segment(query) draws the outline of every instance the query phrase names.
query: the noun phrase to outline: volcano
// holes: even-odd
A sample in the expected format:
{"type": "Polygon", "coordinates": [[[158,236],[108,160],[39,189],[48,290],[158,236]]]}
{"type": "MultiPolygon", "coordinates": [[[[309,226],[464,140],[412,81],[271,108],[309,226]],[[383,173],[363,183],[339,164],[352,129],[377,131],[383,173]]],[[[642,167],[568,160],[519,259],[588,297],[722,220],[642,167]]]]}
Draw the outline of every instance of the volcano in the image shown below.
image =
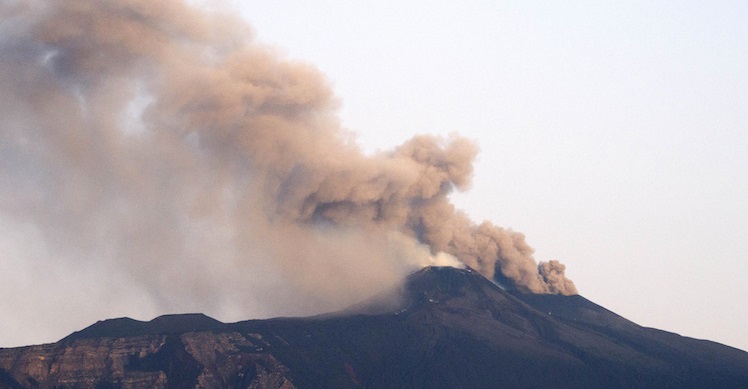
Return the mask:
{"type": "Polygon", "coordinates": [[[427,267],[407,277],[397,304],[383,304],[392,298],[377,298],[340,313],[302,318],[281,318],[224,323],[201,314],[165,315],[148,322],[124,318],[101,321],[68,336],[56,343],[0,350],[0,387],[15,388],[57,387],[68,388],[156,387],[167,388],[516,388],[537,387],[580,388],[748,388],[748,353],[710,341],[682,337],[676,334],[640,326],[580,296],[528,294],[503,289],[472,270],[447,267],[427,267]]]}

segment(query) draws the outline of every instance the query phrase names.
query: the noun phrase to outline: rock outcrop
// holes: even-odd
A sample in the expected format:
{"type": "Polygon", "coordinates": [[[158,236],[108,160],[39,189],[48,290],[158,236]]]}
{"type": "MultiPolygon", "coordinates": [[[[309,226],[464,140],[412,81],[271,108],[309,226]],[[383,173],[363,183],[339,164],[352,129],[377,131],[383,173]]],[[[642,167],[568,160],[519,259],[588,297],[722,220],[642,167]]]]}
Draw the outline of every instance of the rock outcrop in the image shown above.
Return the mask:
{"type": "Polygon", "coordinates": [[[71,339],[54,344],[0,350],[0,367],[2,376],[0,386],[24,388],[33,387],[92,388],[110,387],[133,388],[180,388],[191,387],[214,388],[282,388],[287,389],[295,387],[287,377],[288,369],[270,354],[260,352],[264,345],[260,335],[248,338],[236,332],[189,332],[185,333],[157,334],[118,338],[107,337],[97,338],[71,339]]]}

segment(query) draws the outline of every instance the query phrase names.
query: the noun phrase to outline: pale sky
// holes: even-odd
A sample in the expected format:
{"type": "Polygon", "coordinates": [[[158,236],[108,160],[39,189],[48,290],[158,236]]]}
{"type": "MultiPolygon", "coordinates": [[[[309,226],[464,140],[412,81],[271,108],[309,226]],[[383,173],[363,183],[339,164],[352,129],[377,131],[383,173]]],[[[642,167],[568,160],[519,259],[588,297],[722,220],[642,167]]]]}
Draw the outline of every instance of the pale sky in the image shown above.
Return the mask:
{"type": "Polygon", "coordinates": [[[234,5],[253,26],[259,40],[275,46],[291,58],[312,63],[328,76],[341,103],[340,118],[367,150],[388,149],[417,133],[447,134],[455,132],[475,140],[481,146],[471,191],[453,197],[477,222],[486,219],[524,233],[540,260],[561,259],[583,296],[639,324],[748,349],[748,284],[743,280],[748,272],[748,25],[748,3],[739,1],[687,2],[664,1],[574,2],[474,1],[347,2],[323,1],[234,1],[234,5]]]}
{"type": "MultiPolygon", "coordinates": [[[[748,2],[683,2],[420,1],[396,2],[193,0],[213,7],[221,3],[251,24],[257,41],[274,46],[285,57],[311,64],[327,76],[340,103],[339,119],[367,152],[392,149],[416,134],[461,135],[475,141],[480,147],[471,190],[453,195],[453,201],[477,222],[485,220],[524,233],[538,261],[560,260],[583,296],[639,324],[748,349],[748,284],[742,280],[748,272],[748,56],[748,2]]],[[[10,212],[0,215],[0,296],[0,347],[55,341],[98,320],[125,315],[145,321],[165,312],[148,295],[169,292],[136,288],[138,274],[147,278],[151,269],[102,277],[117,266],[91,261],[91,253],[54,253],[55,244],[32,221],[16,220],[10,212]]],[[[13,162],[25,143],[25,130],[2,128],[0,146],[8,145],[11,156],[0,160],[13,162]]],[[[226,321],[264,317],[274,311],[262,306],[236,308],[237,315],[216,318],[226,321]]],[[[0,188],[0,205],[15,204],[17,194],[33,191],[0,188]]],[[[27,182],[34,190],[35,178],[15,180],[14,167],[0,167],[0,180],[27,182]]],[[[221,263],[200,270],[219,276],[231,266],[221,263]]],[[[273,291],[261,270],[252,280],[273,291]]],[[[231,258],[232,247],[223,247],[217,258],[231,258]]],[[[14,25],[0,25],[0,34],[9,34],[14,25]]],[[[36,166],[20,166],[19,172],[33,171],[36,166]]],[[[236,285],[241,294],[251,287],[236,285]]]]}

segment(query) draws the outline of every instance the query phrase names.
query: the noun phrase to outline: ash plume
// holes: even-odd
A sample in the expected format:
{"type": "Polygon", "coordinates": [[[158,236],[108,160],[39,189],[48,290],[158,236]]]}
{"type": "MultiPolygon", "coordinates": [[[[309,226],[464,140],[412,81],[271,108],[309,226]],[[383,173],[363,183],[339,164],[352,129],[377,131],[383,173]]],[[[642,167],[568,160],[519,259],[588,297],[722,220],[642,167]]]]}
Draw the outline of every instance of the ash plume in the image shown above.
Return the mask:
{"type": "Polygon", "coordinates": [[[398,283],[405,274],[447,253],[490,278],[499,271],[519,289],[537,293],[576,294],[573,283],[564,276],[564,266],[556,261],[537,264],[523,235],[487,222],[476,224],[449,202],[450,192],[469,188],[477,146],[462,137],[417,136],[388,152],[366,156],[341,127],[335,112],[337,104],[327,80],[312,66],[288,60],[254,41],[251,29],[232,16],[193,8],[180,1],[106,0],[12,1],[0,4],[0,222],[9,228],[23,225],[35,231],[60,268],[79,269],[137,283],[155,306],[174,310],[210,306],[220,311],[245,310],[247,306],[274,314],[306,313],[338,308],[398,283]]]}

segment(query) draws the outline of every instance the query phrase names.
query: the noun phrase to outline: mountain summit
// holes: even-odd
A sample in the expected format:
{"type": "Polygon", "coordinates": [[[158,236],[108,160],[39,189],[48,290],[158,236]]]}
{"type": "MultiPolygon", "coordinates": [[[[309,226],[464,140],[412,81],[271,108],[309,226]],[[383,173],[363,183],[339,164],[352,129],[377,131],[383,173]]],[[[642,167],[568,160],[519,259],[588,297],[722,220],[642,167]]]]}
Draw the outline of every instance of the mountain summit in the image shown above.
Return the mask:
{"type": "Polygon", "coordinates": [[[203,388],[443,388],[538,387],[571,388],[748,388],[748,353],[713,342],[682,337],[675,334],[639,326],[579,296],[537,295],[506,291],[472,270],[429,266],[407,277],[399,303],[386,309],[373,302],[342,313],[306,318],[282,318],[225,324],[201,314],[163,316],[147,322],[124,318],[102,321],[52,344],[0,350],[0,387],[17,388],[55,387],[72,388],[122,387],[203,388]]]}

